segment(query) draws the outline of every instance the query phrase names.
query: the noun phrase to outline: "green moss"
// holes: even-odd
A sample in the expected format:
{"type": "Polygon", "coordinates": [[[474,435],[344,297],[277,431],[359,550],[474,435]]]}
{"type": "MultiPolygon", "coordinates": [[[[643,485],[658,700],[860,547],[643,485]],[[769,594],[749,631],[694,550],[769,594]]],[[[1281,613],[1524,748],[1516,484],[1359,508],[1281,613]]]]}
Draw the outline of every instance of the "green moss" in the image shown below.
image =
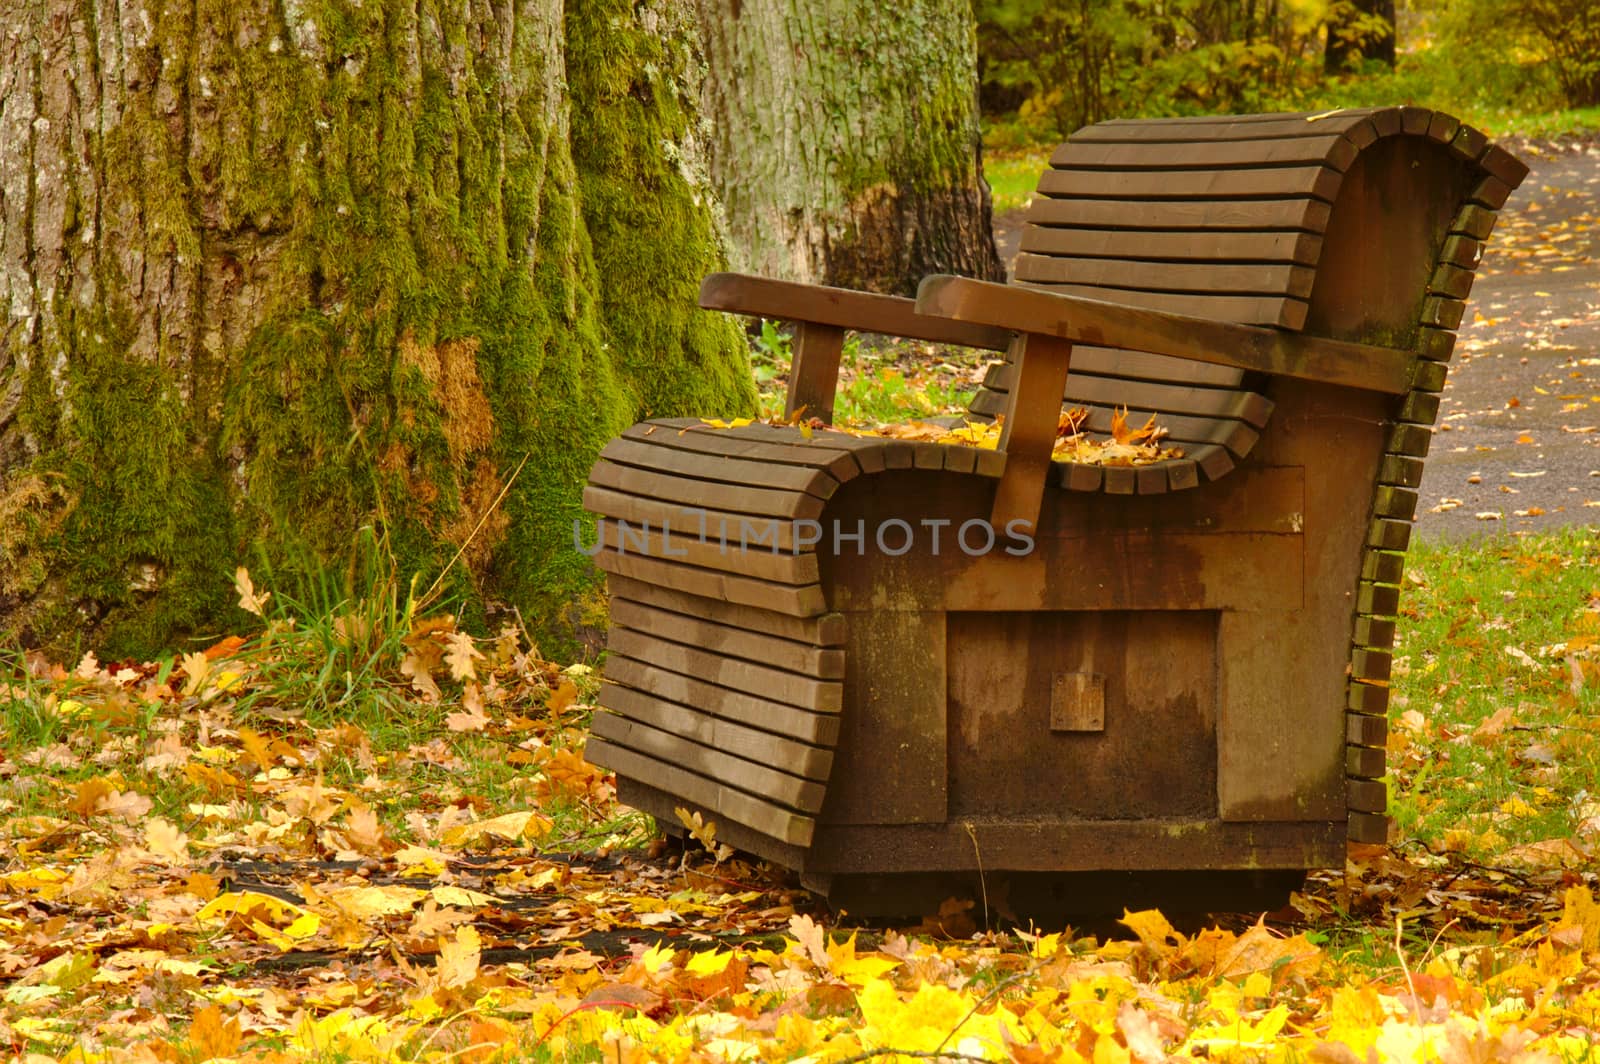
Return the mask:
{"type": "Polygon", "coordinates": [[[689,39],[639,30],[627,3],[568,5],[565,29],[578,157],[573,159],[563,118],[537,98],[552,57],[537,27],[519,15],[508,67],[471,49],[502,30],[490,13],[448,2],[308,0],[293,27],[224,0],[154,9],[148,75],[96,152],[108,186],[134,189],[140,254],[97,257],[102,306],[89,314],[64,294],[54,309],[60,338],[31,352],[23,421],[40,448],[33,475],[52,478],[55,518],[43,521],[42,566],[18,566],[39,598],[30,616],[45,638],[83,632],[119,653],[151,653],[187,634],[211,636],[233,621],[231,571],[243,561],[289,571],[313,558],[338,569],[361,528],[372,524],[402,586],[416,573],[468,618],[483,618],[486,602],[512,602],[547,637],[586,620],[580,607],[595,573],[571,543],[583,482],[601,446],[641,413],[753,410],[754,396],[736,327],[693,308],[699,275],[722,264],[707,210],[672,153],[688,130],[691,100],[680,84],[689,39]],[[134,301],[139,279],[119,272],[135,260],[145,272],[169,270],[193,302],[184,321],[160,323],[134,301]],[[248,301],[213,295],[246,278],[248,301]]]}
{"type": "Polygon", "coordinates": [[[567,8],[568,70],[574,96],[585,104],[573,112],[573,142],[585,222],[592,240],[606,337],[636,391],[640,416],[704,413],[750,414],[756,398],[744,344],[732,319],[697,309],[698,286],[704,275],[721,268],[725,256],[708,224],[702,189],[691,184],[695,162],[688,154],[695,99],[691,98],[694,29],[684,5],[684,23],[672,24],[667,11],[650,9],[657,22],[648,33],[629,17],[635,6],[630,0],[600,0],[567,8]]]}

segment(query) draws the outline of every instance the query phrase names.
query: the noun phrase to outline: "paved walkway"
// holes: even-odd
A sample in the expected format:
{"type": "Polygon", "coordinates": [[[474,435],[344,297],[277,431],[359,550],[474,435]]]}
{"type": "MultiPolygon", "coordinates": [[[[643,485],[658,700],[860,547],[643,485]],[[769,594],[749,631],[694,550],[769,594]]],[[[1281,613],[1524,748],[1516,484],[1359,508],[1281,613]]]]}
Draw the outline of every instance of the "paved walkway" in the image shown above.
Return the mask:
{"type": "Polygon", "coordinates": [[[1490,531],[1528,531],[1565,523],[1600,527],[1600,141],[1514,146],[1533,170],[1505,207],[1488,244],[1461,332],[1421,490],[1417,530],[1428,538],[1461,538],[1490,531]]]}

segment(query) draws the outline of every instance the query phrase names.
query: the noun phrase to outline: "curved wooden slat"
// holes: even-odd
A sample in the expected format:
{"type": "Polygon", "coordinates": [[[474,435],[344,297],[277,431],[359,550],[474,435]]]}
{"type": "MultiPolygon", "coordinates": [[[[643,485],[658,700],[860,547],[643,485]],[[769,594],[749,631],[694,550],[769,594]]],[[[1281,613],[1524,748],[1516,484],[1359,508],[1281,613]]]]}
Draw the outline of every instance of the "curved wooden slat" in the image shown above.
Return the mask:
{"type": "Polygon", "coordinates": [[[1139,259],[1152,261],[1242,263],[1275,263],[1316,264],[1323,240],[1319,234],[1295,230],[1226,231],[1082,229],[1030,224],[1024,229],[1019,250],[1036,254],[1055,254],[1088,258],[1139,259]]]}

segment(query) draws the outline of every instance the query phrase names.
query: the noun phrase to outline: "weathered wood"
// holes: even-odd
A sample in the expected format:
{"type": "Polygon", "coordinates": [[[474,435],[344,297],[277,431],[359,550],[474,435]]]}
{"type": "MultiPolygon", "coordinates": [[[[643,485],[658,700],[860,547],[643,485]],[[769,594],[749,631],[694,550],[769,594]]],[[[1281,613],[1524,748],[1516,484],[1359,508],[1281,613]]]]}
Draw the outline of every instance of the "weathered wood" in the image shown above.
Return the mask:
{"type": "Polygon", "coordinates": [[[1393,647],[1396,626],[1395,621],[1366,616],[1356,618],[1353,639],[1355,645],[1363,647],[1386,648],[1393,647]]]}
{"type": "Polygon", "coordinates": [[[842,327],[801,320],[797,325],[791,348],[792,356],[784,414],[788,420],[801,416],[818,419],[825,424],[832,424],[840,361],[846,332],[842,327]]]}
{"type": "Polygon", "coordinates": [[[1494,210],[1475,204],[1469,204],[1461,208],[1452,223],[1451,232],[1481,241],[1487,240],[1495,224],[1497,216],[1494,210]]]}
{"type": "MultiPolygon", "coordinates": [[[[1366,544],[1371,547],[1383,550],[1403,551],[1407,548],[1413,527],[1408,522],[1379,518],[1370,523],[1366,544]]],[[[1395,456],[1385,456],[1386,460],[1395,456]]]]}
{"type": "Polygon", "coordinates": [[[1135,467],[1136,492],[1141,495],[1162,494],[1170,490],[1167,470],[1158,463],[1135,467]]]}
{"type": "Polygon", "coordinates": [[[1228,262],[1283,262],[1315,267],[1321,250],[1322,236],[1313,232],[1272,230],[1248,231],[1092,229],[1054,228],[1030,224],[1021,237],[1020,250],[1025,253],[1096,258],[1130,258],[1171,261],[1228,262]]]}
{"type": "Polygon", "coordinates": [[[842,679],[845,664],[843,651],[837,648],[825,649],[726,624],[666,610],[614,596],[611,607],[611,622],[645,633],[693,645],[706,650],[822,679],[842,679]]]}
{"type": "Polygon", "coordinates": [[[1339,172],[1320,165],[1255,169],[1182,169],[1111,171],[1099,170],[1053,169],[1043,172],[1037,187],[1038,194],[1093,199],[1128,200],[1189,198],[1215,200],[1258,198],[1311,197],[1332,202],[1342,178],[1339,172]]]}
{"type": "Polygon", "coordinates": [[[1005,454],[1005,469],[997,486],[990,518],[991,525],[999,530],[1013,527],[1013,523],[1030,534],[1036,525],[1046,482],[1051,468],[1051,452],[1055,443],[1063,390],[1067,380],[1072,344],[1041,334],[1022,333],[1012,347],[1017,379],[1015,388],[1010,392],[997,450],[1005,454]]]}
{"type": "Polygon", "coordinates": [[[1405,456],[1389,455],[1384,457],[1379,473],[1379,479],[1381,483],[1401,486],[1414,489],[1419,485],[1423,471],[1423,462],[1419,459],[1405,456]]]}
{"type": "Polygon", "coordinates": [[[1217,784],[1215,659],[1217,652],[1216,615],[1195,610],[1145,614],[1040,612],[950,613],[947,626],[949,819],[1108,819],[1147,816],[1204,818],[1215,810],[1217,784]],[[1087,685],[1091,677],[1102,698],[1100,725],[1092,730],[1060,731],[1051,724],[1058,685],[1087,685]],[[1160,757],[1152,757],[1150,740],[1155,732],[1164,735],[1160,757]]]}
{"type": "Polygon", "coordinates": [[[1469,200],[1474,204],[1496,211],[1504,204],[1512,190],[1512,186],[1492,175],[1487,175],[1476,184],[1469,194],[1469,200]]]}
{"type": "MultiPolygon", "coordinates": [[[[1087,375],[1175,386],[1240,390],[1244,373],[1238,368],[1195,361],[1186,358],[1083,344],[1074,344],[1072,375],[1087,375]]],[[[998,369],[1009,370],[1009,363],[996,363],[998,369]]]]}
{"type": "Polygon", "coordinates": [[[1448,145],[1451,151],[1464,160],[1477,161],[1484,153],[1488,145],[1487,137],[1480,131],[1473,127],[1462,124],[1451,138],[1448,145]]]}
{"type": "Polygon", "coordinates": [[[721,687],[617,654],[610,654],[604,671],[607,680],[679,704],[699,707],[710,713],[811,745],[833,748],[838,739],[840,720],[839,714],[813,712],[721,687]]]}
{"type": "Polygon", "coordinates": [[[611,684],[602,687],[599,704],[610,713],[672,735],[803,778],[826,782],[833,760],[833,751],[734,723],[680,704],[657,698],[643,692],[611,684]]]}
{"type": "Polygon", "coordinates": [[[1348,815],[1348,836],[1351,841],[1368,844],[1387,844],[1390,822],[1388,817],[1382,814],[1356,811],[1351,811],[1348,815]]]}
{"type": "MultiPolygon", "coordinates": [[[[585,510],[629,523],[634,527],[646,525],[692,534],[714,542],[738,542],[742,527],[766,524],[766,519],[670,502],[646,496],[628,494],[590,484],[584,491],[583,502],[585,510]]],[[[776,521],[778,549],[793,552],[795,545],[795,523],[785,519],[776,521]]]]}
{"type": "MultiPolygon", "coordinates": [[[[1170,385],[1080,374],[1074,369],[1067,379],[1064,398],[1068,404],[1094,405],[1199,417],[1242,420],[1259,430],[1266,425],[1274,404],[1264,396],[1250,391],[1170,385]]],[[[1009,390],[1011,377],[1008,373],[998,385],[998,390],[1009,390]]]]}
{"type": "Polygon", "coordinates": [[[1241,323],[1246,326],[1263,326],[1296,330],[1304,324],[1306,308],[1302,300],[1276,295],[1239,295],[1151,291],[1052,281],[1019,279],[1014,287],[1069,297],[1083,298],[1172,315],[1219,322],[1241,323]]]}
{"type": "Polygon", "coordinates": [[[727,530],[730,534],[726,540],[701,536],[693,525],[680,531],[670,528],[663,532],[659,525],[638,526],[603,518],[596,523],[599,540],[620,554],[633,554],[787,585],[810,585],[818,582],[819,572],[815,553],[782,549],[776,537],[780,522],[742,522],[740,528],[727,530]]]}
{"type": "Polygon", "coordinates": [[[1424,457],[1428,454],[1433,432],[1429,426],[1400,423],[1392,427],[1385,449],[1388,453],[1407,456],[1424,457]]]}
{"type": "Polygon", "coordinates": [[[596,565],[608,574],[619,575],[696,595],[769,610],[798,617],[814,617],[828,608],[820,585],[790,586],[633,554],[625,554],[608,547],[594,555],[596,565]]]}
{"type": "Polygon", "coordinates": [[[1375,490],[1373,513],[1377,516],[1393,520],[1410,521],[1414,516],[1418,500],[1417,492],[1390,485],[1381,485],[1375,490]]]}
{"type": "Polygon", "coordinates": [[[822,512],[823,498],[802,491],[782,490],[753,487],[746,484],[719,483],[600,460],[591,471],[590,484],[630,495],[661,499],[687,506],[761,516],[814,519],[822,512]]]}
{"type": "Polygon", "coordinates": [[[1061,470],[1057,481],[1064,487],[1073,491],[1100,491],[1103,486],[1103,472],[1102,467],[1075,463],[1068,464],[1056,463],[1061,470]]]}
{"type": "Polygon", "coordinates": [[[1385,776],[1387,771],[1385,750],[1381,749],[1356,746],[1346,746],[1346,776],[1359,779],[1379,779],[1385,776]]]}
{"type": "Polygon", "coordinates": [[[1343,171],[1356,157],[1355,147],[1340,134],[1325,134],[1318,136],[1236,142],[1207,139],[1190,142],[1177,152],[1169,144],[1137,142],[1111,143],[1082,140],[1070,140],[1056,149],[1050,159],[1052,167],[1059,169],[1135,170],[1215,169],[1303,164],[1327,166],[1343,171]]]}
{"type": "Polygon", "coordinates": [[[1436,393],[1442,391],[1447,375],[1447,367],[1443,362],[1429,361],[1419,358],[1414,367],[1412,379],[1413,390],[1436,393]]]}
{"type": "Polygon", "coordinates": [[[1498,145],[1491,145],[1477,159],[1478,165],[1512,188],[1519,186],[1529,173],[1529,167],[1515,156],[1498,145]]]}
{"type": "MultiPolygon", "coordinates": [[[[808,517],[860,538],[801,544],[797,525],[771,538],[806,560],[728,560],[707,549],[669,559],[603,551],[597,561],[617,578],[612,657],[599,722],[599,757],[634,758],[618,787],[666,817],[680,800],[729,821],[728,838],[789,865],[824,887],[834,877],[977,871],[1003,886],[1006,872],[1073,869],[1302,868],[1339,860],[1344,837],[1384,839],[1386,715],[1405,549],[1454,335],[1497,207],[1521,166],[1449,117],[1411,106],[1283,116],[1103,123],[1060,148],[1029,213],[1016,285],[929,277],[914,303],[735,278],[717,284],[769,302],[764,314],[823,325],[825,367],[843,330],[876,326],[916,336],[958,329],[993,350],[1021,339],[986,375],[969,417],[1006,416],[997,451],[754,426],[709,433],[684,420],[636,430],[601,468],[588,496],[604,522],[687,516],[703,506],[707,525],[725,533],[751,517],[808,517]],[[1083,427],[1096,436],[1154,414],[1184,457],[1140,466],[1096,467],[1048,460],[1062,406],[1085,408],[1083,427]],[[1008,522],[1033,532],[1025,549],[956,549],[955,529],[1008,522]],[[818,821],[753,823],[723,811],[740,801],[818,821]],[[895,521],[910,535],[902,553],[872,538],[895,521]]],[[[796,394],[833,388],[801,359],[796,394]]]]}
{"type": "Polygon", "coordinates": [[[1432,425],[1437,419],[1441,397],[1436,393],[1414,388],[1403,400],[1399,415],[1402,420],[1412,423],[1432,425]]]}
{"type": "Polygon", "coordinates": [[[1474,277],[1472,268],[1463,268],[1441,261],[1429,282],[1429,292],[1464,300],[1470,292],[1474,277]]]}
{"type": "Polygon", "coordinates": [[[686,769],[704,777],[721,781],[740,790],[779,805],[814,814],[820,809],[827,788],[813,780],[807,780],[764,764],[759,764],[720,750],[700,745],[686,737],[661,730],[611,712],[595,713],[591,723],[591,734],[616,746],[686,769]]]}
{"type": "Polygon", "coordinates": [[[1125,466],[1107,466],[1104,471],[1105,489],[1108,494],[1119,495],[1131,495],[1135,493],[1137,484],[1135,469],[1125,466]]]}
{"type": "Polygon", "coordinates": [[[728,484],[757,486],[806,493],[825,500],[838,488],[838,481],[820,470],[744,460],[727,455],[708,454],[658,447],[648,440],[623,437],[611,441],[601,452],[601,459],[650,471],[661,470],[672,474],[728,484]]]}
{"type": "Polygon", "coordinates": [[[1421,358],[1444,363],[1449,360],[1453,352],[1456,336],[1453,331],[1428,327],[1420,328],[1417,352],[1421,358]]]}
{"type": "Polygon", "coordinates": [[[852,665],[844,684],[850,712],[843,715],[838,753],[821,821],[829,825],[942,823],[948,816],[946,614],[941,611],[886,610],[853,615],[847,652],[852,665]]]}
{"type": "Polygon", "coordinates": [[[1172,491],[1179,491],[1198,486],[1199,482],[1199,468],[1194,459],[1180,459],[1162,463],[1167,470],[1169,485],[1172,491]]]}
{"type": "Polygon", "coordinates": [[[792,439],[784,442],[751,439],[736,430],[720,429],[703,424],[682,428],[655,422],[643,422],[624,431],[624,437],[659,447],[823,470],[840,483],[863,473],[853,449],[838,445],[832,433],[813,433],[809,439],[795,432],[792,439]]]}
{"type": "Polygon", "coordinates": [[[1400,119],[1402,132],[1411,135],[1426,135],[1433,113],[1430,109],[1413,106],[1400,107],[1400,119]]]}
{"type": "Polygon", "coordinates": [[[1347,732],[1347,744],[1358,747],[1385,748],[1387,743],[1388,728],[1387,717],[1349,712],[1346,716],[1347,732]]]}
{"type": "MultiPolygon", "coordinates": [[[[1076,131],[1070,138],[1071,143],[1098,142],[1157,142],[1178,145],[1196,140],[1215,141],[1254,141],[1295,137],[1326,137],[1331,133],[1347,134],[1350,129],[1366,120],[1371,110],[1357,109],[1325,115],[1312,113],[1241,116],[1202,116],[1168,119],[1113,119],[1076,131]]],[[[1174,155],[1182,151],[1174,147],[1174,155]]]]}
{"type": "Polygon", "coordinates": [[[979,323],[1009,321],[1019,330],[1053,335],[1076,342],[1121,346],[1297,378],[1403,395],[1408,385],[1404,355],[1389,349],[1299,336],[1225,322],[1167,314],[1131,307],[949,276],[926,278],[919,288],[918,307],[930,314],[979,323]]]}
{"type": "Polygon", "coordinates": [[[839,647],[844,642],[846,622],[842,615],[832,613],[811,617],[796,617],[775,612],[702,597],[613,574],[608,580],[610,595],[693,617],[700,617],[725,625],[741,628],[823,648],[839,647]]]}
{"type": "MultiPolygon", "coordinates": [[[[805,846],[797,845],[729,818],[679,793],[672,793],[619,774],[617,781],[617,795],[620,803],[655,816],[659,830],[675,834],[682,832],[683,828],[677,810],[682,809],[691,816],[698,813],[704,822],[716,824],[716,841],[789,868],[804,867],[810,835],[805,846]]],[[[802,818],[795,814],[785,814],[811,824],[811,818],[802,818]]]]}
{"type": "Polygon", "coordinates": [[[930,869],[995,873],[998,869],[1063,873],[1079,870],[1222,869],[1246,867],[1299,869],[1340,865],[1345,860],[1345,817],[1330,822],[1228,823],[1209,818],[1120,820],[1058,819],[824,827],[807,855],[807,871],[816,874],[880,873],[925,873],[930,869]]]}
{"type": "Polygon", "coordinates": [[[1224,231],[1295,230],[1318,236],[1325,230],[1330,213],[1327,202],[1313,199],[1257,200],[1226,201],[1221,203],[1187,200],[1142,200],[1136,213],[1130,212],[1126,204],[1100,200],[1073,200],[1035,197],[1025,216],[1029,225],[1057,227],[1224,231]]]}
{"type": "Polygon", "coordinates": [[[1381,714],[1387,711],[1390,691],[1387,687],[1370,685],[1352,680],[1347,695],[1346,708],[1357,714],[1381,714]]]}
{"type": "Polygon", "coordinates": [[[1356,607],[1358,613],[1379,616],[1394,616],[1398,615],[1399,588],[1363,582],[1358,587],[1356,607]]]}
{"type": "Polygon", "coordinates": [[[1460,121],[1442,112],[1435,112],[1430,120],[1426,135],[1431,139],[1446,144],[1451,142],[1460,128],[1460,121]]]}
{"type": "Polygon", "coordinates": [[[815,819],[782,807],[766,799],[741,792],[716,780],[704,777],[677,765],[615,744],[597,736],[588,739],[585,756],[594,763],[699,804],[717,813],[795,846],[808,847],[813,843],[815,819]]]}
{"type": "Polygon", "coordinates": [[[1404,554],[1379,551],[1367,551],[1364,557],[1361,572],[1361,579],[1384,584],[1399,584],[1403,575],[1404,561],[1404,554]]]}
{"type": "Polygon", "coordinates": [[[702,308],[793,321],[804,321],[824,325],[991,350],[1004,350],[1011,336],[1002,330],[973,326],[918,314],[911,299],[823,286],[792,283],[743,274],[719,273],[707,276],[699,289],[702,308]]]}
{"type": "Polygon", "coordinates": [[[747,692],[804,709],[820,712],[838,712],[843,702],[839,683],[776,669],[670,641],[660,636],[614,627],[607,642],[617,653],[682,674],[700,677],[719,686],[747,692]]]}
{"type": "Polygon", "coordinates": [[[1354,811],[1373,813],[1383,813],[1387,807],[1387,786],[1380,780],[1353,779],[1348,781],[1347,788],[1348,808],[1354,811]]]}
{"type": "Polygon", "coordinates": [[[1392,655],[1384,652],[1361,649],[1352,652],[1351,659],[1352,678],[1388,683],[1392,668],[1392,655]]]}
{"type": "Polygon", "coordinates": [[[1204,294],[1290,295],[1304,298],[1309,295],[1317,273],[1308,266],[1268,265],[1233,266],[1204,263],[1157,262],[1141,259],[1096,259],[1072,258],[1062,255],[1036,255],[1024,252],[1017,257],[1016,280],[1031,283],[1070,284],[1144,291],[1204,294]]]}

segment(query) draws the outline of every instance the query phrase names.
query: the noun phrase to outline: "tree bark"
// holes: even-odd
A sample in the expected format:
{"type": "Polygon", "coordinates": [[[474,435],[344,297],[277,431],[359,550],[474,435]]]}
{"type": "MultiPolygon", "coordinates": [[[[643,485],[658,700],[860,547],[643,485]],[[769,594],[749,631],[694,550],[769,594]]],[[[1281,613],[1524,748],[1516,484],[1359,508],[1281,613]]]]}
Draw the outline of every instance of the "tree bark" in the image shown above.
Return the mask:
{"type": "Polygon", "coordinates": [[[982,177],[977,119],[975,26],[967,0],[696,0],[710,73],[704,110],[709,123],[712,174],[726,212],[736,267],[777,278],[907,294],[928,273],[950,272],[990,279],[1004,278],[992,236],[990,198],[982,177]]]}
{"type": "Polygon", "coordinates": [[[698,276],[722,262],[693,125],[699,54],[685,0],[245,0],[21,0],[0,26],[0,623],[38,643],[75,638],[133,654],[232,623],[229,580],[235,563],[339,559],[363,525],[374,525],[397,576],[438,576],[469,615],[504,600],[552,622],[590,570],[572,545],[581,481],[603,441],[641,414],[747,409],[754,403],[738,331],[709,315],[689,316],[698,276]],[[599,193],[622,182],[635,192],[625,218],[599,193]],[[602,160],[572,145],[596,135],[615,139],[602,160]],[[648,277],[625,272],[628,256],[650,262],[648,277]],[[624,155],[629,170],[595,174],[624,155]]]}

